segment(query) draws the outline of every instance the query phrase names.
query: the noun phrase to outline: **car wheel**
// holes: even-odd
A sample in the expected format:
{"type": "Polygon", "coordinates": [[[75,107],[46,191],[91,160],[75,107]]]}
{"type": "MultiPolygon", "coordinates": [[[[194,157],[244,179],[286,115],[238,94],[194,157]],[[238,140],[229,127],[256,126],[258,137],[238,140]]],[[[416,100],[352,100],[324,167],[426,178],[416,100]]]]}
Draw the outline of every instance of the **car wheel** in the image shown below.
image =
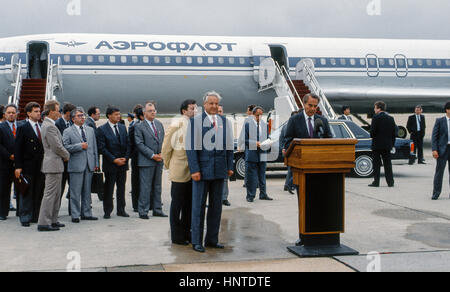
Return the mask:
{"type": "Polygon", "coordinates": [[[240,154],[242,155],[238,155],[235,160],[235,170],[236,178],[242,180],[244,179],[245,175],[245,160],[244,155],[240,154]]]}
{"type": "Polygon", "coordinates": [[[398,128],[398,132],[397,136],[400,138],[404,139],[406,138],[408,133],[406,128],[402,126],[399,126],[398,128]]]}
{"type": "Polygon", "coordinates": [[[362,178],[367,178],[372,176],[374,171],[373,166],[373,159],[370,154],[364,153],[362,154],[357,154],[357,156],[355,162],[355,167],[352,171],[352,174],[357,177],[362,178]]]}

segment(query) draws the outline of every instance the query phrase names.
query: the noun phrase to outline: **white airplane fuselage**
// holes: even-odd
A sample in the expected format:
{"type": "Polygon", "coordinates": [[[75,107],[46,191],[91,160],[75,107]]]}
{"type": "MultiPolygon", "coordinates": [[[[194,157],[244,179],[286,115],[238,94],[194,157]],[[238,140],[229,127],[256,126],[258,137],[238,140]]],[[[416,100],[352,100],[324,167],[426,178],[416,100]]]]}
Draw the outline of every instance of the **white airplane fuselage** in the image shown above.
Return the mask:
{"type": "Polygon", "coordinates": [[[370,112],[375,100],[384,100],[388,105],[388,112],[407,112],[417,104],[440,110],[450,96],[450,41],[442,40],[337,39],[313,38],[227,37],[201,36],[119,35],[90,34],[47,34],[15,37],[0,39],[0,103],[6,103],[14,89],[11,85],[13,79],[11,61],[18,57],[22,62],[22,75],[26,79],[30,68],[29,45],[35,43],[46,44],[52,61],[57,64],[60,59],[59,73],[64,87],[55,93],[59,101],[72,103],[86,107],[96,105],[103,109],[109,104],[119,106],[123,112],[130,111],[134,105],[149,100],[156,100],[159,113],[177,113],[182,101],[189,98],[200,102],[205,91],[216,90],[224,96],[223,104],[226,112],[244,112],[248,104],[259,104],[268,110],[273,108],[273,101],[276,96],[274,90],[258,93],[258,75],[259,65],[262,60],[273,55],[271,46],[283,50],[292,80],[296,77],[295,65],[302,59],[309,58],[314,61],[316,77],[332,105],[337,109],[342,105],[351,105],[353,112],[370,112]]]}

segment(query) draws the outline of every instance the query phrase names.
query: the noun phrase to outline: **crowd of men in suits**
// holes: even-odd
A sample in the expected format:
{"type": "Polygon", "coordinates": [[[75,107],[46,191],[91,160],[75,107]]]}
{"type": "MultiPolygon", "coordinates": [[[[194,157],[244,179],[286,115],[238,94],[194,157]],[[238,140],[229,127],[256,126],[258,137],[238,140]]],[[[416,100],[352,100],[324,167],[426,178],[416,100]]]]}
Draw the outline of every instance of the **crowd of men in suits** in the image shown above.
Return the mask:
{"type": "MultiPolygon", "coordinates": [[[[104,219],[110,219],[114,209],[114,193],[116,189],[116,216],[129,217],[125,209],[125,192],[127,173],[131,159],[132,183],[132,207],[142,220],[148,220],[150,210],[154,217],[169,217],[162,211],[162,175],[164,167],[169,170],[172,200],[170,210],[171,239],[174,244],[187,245],[191,243],[195,251],[204,252],[206,247],[223,249],[223,245],[219,243],[220,224],[223,205],[230,205],[228,198],[228,180],[234,169],[233,161],[234,141],[231,123],[223,116],[222,97],[216,91],[206,92],[203,98],[203,111],[198,114],[196,100],[185,100],[180,107],[180,118],[174,119],[167,131],[158,119],[156,103],[151,101],[135,107],[130,117],[130,125],[128,131],[123,122],[120,109],[109,105],[105,112],[107,122],[98,128],[96,123],[100,118],[100,109],[94,106],[85,113],[83,108],[66,103],[60,110],[60,104],[54,100],[47,101],[42,112],[39,104],[31,102],[25,106],[26,120],[17,122],[18,108],[13,103],[2,108],[3,121],[0,126],[0,220],[6,220],[10,210],[10,196],[14,179],[16,183],[17,214],[23,227],[30,227],[30,223],[38,223],[38,231],[56,231],[66,226],[57,221],[64,191],[68,185],[69,212],[73,223],[98,220],[92,213],[91,189],[94,172],[103,171],[105,178],[103,192],[98,194],[103,202],[104,219]],[[205,215],[207,219],[206,237],[204,233],[205,215]]],[[[246,174],[245,181],[247,202],[253,203],[259,187],[259,200],[272,200],[266,192],[266,169],[268,146],[264,145],[269,133],[268,125],[261,119],[265,109],[256,105],[251,105],[239,139],[239,148],[244,149],[246,174]]],[[[395,143],[397,127],[394,120],[386,111],[386,103],[377,101],[374,106],[375,115],[372,121],[371,131],[375,178],[370,187],[379,187],[381,160],[384,164],[386,178],[389,188],[394,186],[390,152],[395,143]]],[[[284,153],[295,138],[332,138],[332,133],[327,119],[317,113],[320,97],[308,93],[303,99],[304,109],[293,114],[281,132],[280,143],[284,153]],[[324,127],[320,133],[313,129],[318,119],[324,127]]],[[[446,163],[450,158],[450,102],[445,105],[446,117],[437,120],[433,132],[433,155],[437,160],[433,199],[438,199],[442,188],[442,178],[446,163]]],[[[417,105],[415,114],[408,121],[408,128],[415,143],[420,163],[424,163],[422,146],[425,129],[425,121],[421,107],[417,105]]],[[[291,193],[296,189],[288,172],[285,189],[291,193]]],[[[344,107],[342,119],[351,120],[349,107],[344,107]]],[[[301,236],[297,244],[302,244],[301,236]]]]}

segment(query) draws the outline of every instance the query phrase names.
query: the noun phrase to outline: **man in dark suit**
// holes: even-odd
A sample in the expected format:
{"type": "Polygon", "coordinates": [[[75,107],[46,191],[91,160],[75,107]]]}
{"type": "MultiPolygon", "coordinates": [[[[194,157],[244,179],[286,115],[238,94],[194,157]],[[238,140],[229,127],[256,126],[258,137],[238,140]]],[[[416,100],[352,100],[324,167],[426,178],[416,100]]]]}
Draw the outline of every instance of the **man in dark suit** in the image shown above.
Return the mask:
{"type": "Polygon", "coordinates": [[[117,186],[116,194],[117,204],[117,216],[124,217],[130,217],[125,211],[125,195],[126,177],[128,169],[128,161],[130,154],[130,148],[129,137],[125,126],[120,123],[121,117],[120,109],[113,107],[109,107],[106,111],[106,115],[108,122],[97,129],[97,141],[99,153],[103,155],[103,171],[105,174],[105,190],[103,203],[104,209],[104,218],[109,219],[114,208],[113,199],[114,186],[117,186]]]}
{"type": "Polygon", "coordinates": [[[17,107],[12,104],[5,107],[5,122],[0,123],[0,221],[6,220],[10,210],[10,198],[11,190],[14,174],[14,159],[15,161],[14,150],[17,129],[17,124],[16,120],[17,114],[17,107]]]}
{"type": "Polygon", "coordinates": [[[436,169],[434,178],[434,182],[432,200],[438,200],[441,193],[442,189],[443,178],[444,172],[447,162],[449,162],[449,173],[450,171],[450,106],[450,102],[446,102],[445,108],[446,116],[437,119],[434,126],[432,136],[432,150],[433,156],[437,161],[436,169]]]}
{"type": "Polygon", "coordinates": [[[394,187],[394,182],[391,158],[391,151],[395,144],[397,131],[397,127],[393,118],[385,112],[386,110],[386,103],[379,101],[374,104],[374,110],[375,114],[372,120],[371,128],[372,148],[374,167],[374,182],[368,186],[373,187],[379,187],[380,179],[381,160],[383,160],[386,181],[389,187],[394,187]]]}
{"type": "Polygon", "coordinates": [[[353,121],[351,115],[351,111],[350,106],[346,105],[345,104],[342,108],[342,114],[343,112],[342,116],[339,117],[340,120],[344,120],[353,121]]]}
{"type": "MultiPolygon", "coordinates": [[[[284,149],[288,150],[293,140],[298,138],[302,139],[321,138],[332,138],[331,130],[327,119],[320,115],[316,114],[317,109],[321,99],[315,94],[306,94],[303,98],[304,109],[290,118],[286,127],[284,139],[284,149]],[[315,129],[314,125],[319,118],[323,124],[322,129],[315,129]]],[[[299,239],[296,243],[297,246],[303,245],[303,240],[301,235],[299,235],[299,239]]],[[[297,196],[299,199],[298,187],[297,189],[297,196]]]]}
{"type": "Polygon", "coordinates": [[[95,106],[94,106],[90,108],[89,108],[87,113],[88,115],[88,116],[85,122],[85,125],[90,127],[94,129],[96,132],[97,128],[96,123],[100,118],[100,115],[101,113],[99,108],[95,106]]]}
{"type": "Polygon", "coordinates": [[[191,119],[186,138],[186,151],[189,167],[193,181],[192,218],[192,233],[191,237],[193,249],[198,252],[204,252],[203,239],[206,200],[209,192],[209,201],[207,219],[207,232],[205,240],[205,247],[224,249],[224,246],[218,242],[222,210],[222,196],[225,179],[233,174],[233,148],[234,150],[232,127],[225,117],[218,115],[218,109],[221,99],[220,95],[213,91],[205,94],[203,99],[205,111],[191,119]]]}
{"type": "Polygon", "coordinates": [[[41,110],[39,104],[30,101],[25,107],[25,111],[28,117],[28,121],[22,123],[18,126],[14,153],[15,159],[15,177],[19,178],[21,173],[30,184],[25,194],[20,194],[19,205],[19,215],[22,226],[26,227],[30,227],[30,223],[38,223],[39,213],[44,190],[45,177],[41,170],[44,155],[44,151],[42,142],[41,127],[39,123],[41,116],[41,110]]]}
{"type": "Polygon", "coordinates": [[[261,147],[261,143],[267,139],[268,135],[268,126],[261,118],[263,114],[263,109],[258,106],[253,109],[253,118],[249,119],[245,124],[245,160],[247,164],[247,182],[246,186],[247,190],[247,202],[253,202],[256,195],[256,189],[258,184],[260,191],[259,200],[274,200],[268,196],[266,192],[266,173],[267,157],[265,157],[266,152],[261,147]]]}
{"type": "MultiPolygon", "coordinates": [[[[417,105],[415,109],[415,114],[410,116],[407,123],[407,128],[411,135],[411,139],[414,143],[415,148],[414,149],[417,154],[419,164],[425,164],[423,153],[423,141],[425,134],[426,125],[425,122],[425,116],[422,114],[423,110],[421,105],[417,105]]],[[[414,164],[414,160],[410,160],[409,164],[411,165],[414,164]]]]}

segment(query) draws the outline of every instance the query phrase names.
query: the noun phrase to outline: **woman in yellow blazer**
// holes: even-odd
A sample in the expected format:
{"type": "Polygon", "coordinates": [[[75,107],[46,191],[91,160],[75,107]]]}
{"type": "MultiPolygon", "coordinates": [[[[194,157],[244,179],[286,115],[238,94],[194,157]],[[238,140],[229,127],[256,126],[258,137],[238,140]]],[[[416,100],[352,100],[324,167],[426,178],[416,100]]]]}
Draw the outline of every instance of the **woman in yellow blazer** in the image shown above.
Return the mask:
{"type": "Polygon", "coordinates": [[[171,239],[173,244],[187,245],[190,243],[191,235],[191,220],[192,198],[192,181],[185,149],[185,137],[190,118],[194,117],[197,108],[195,100],[187,100],[182,103],[180,110],[181,117],[175,119],[168,130],[162,148],[162,156],[165,164],[165,168],[169,170],[169,178],[172,182],[171,189],[171,194],[172,200],[170,210],[171,239]]]}

